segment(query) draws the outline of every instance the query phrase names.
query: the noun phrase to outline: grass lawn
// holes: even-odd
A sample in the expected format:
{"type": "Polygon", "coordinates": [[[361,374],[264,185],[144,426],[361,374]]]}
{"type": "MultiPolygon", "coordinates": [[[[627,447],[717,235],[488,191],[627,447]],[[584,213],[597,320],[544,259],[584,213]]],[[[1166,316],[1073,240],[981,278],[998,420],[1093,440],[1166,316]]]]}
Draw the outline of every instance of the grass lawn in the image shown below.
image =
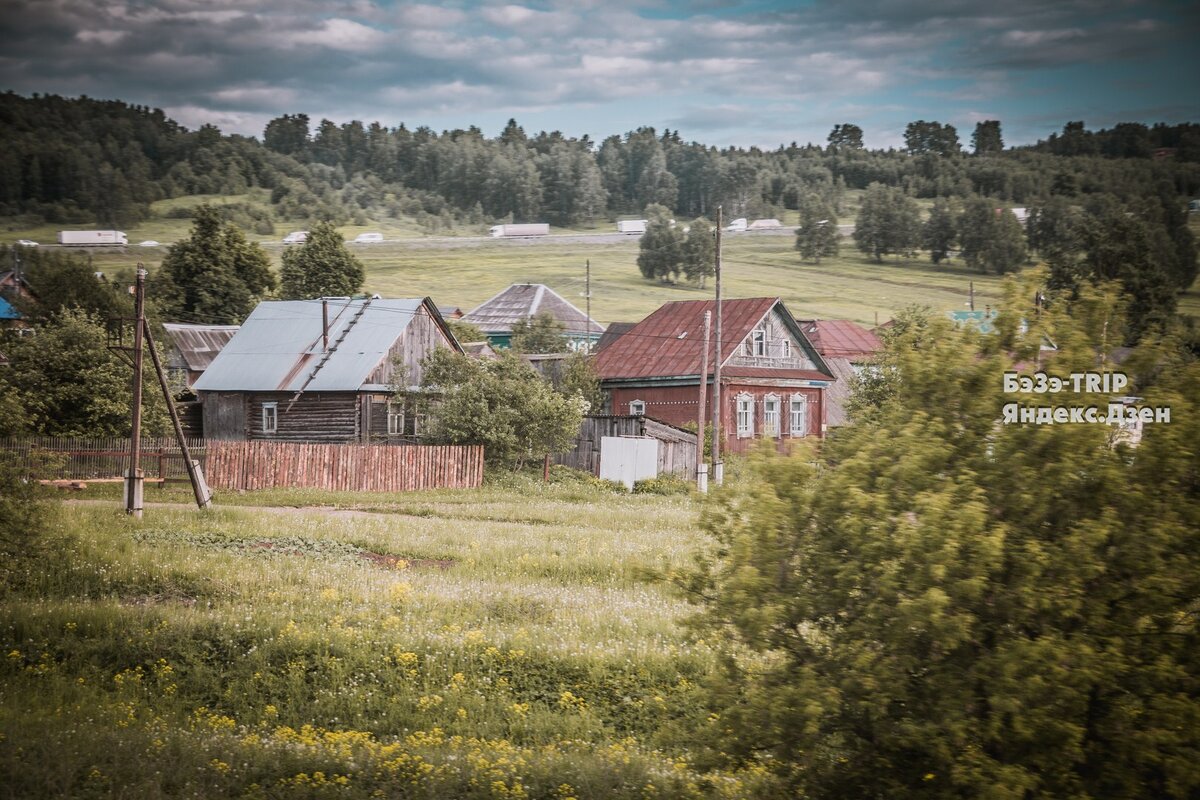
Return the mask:
{"type": "MultiPolygon", "coordinates": [[[[762,791],[760,772],[728,773],[701,770],[684,744],[712,721],[702,707],[697,684],[713,667],[713,653],[702,643],[688,642],[677,622],[689,608],[652,575],[683,567],[704,544],[691,497],[627,496],[581,482],[556,484],[515,478],[480,490],[378,495],[279,492],[222,496],[212,512],[151,503],[140,521],[126,518],[113,495],[62,505],[46,543],[10,564],[0,591],[0,770],[8,796],[133,797],[753,797],[762,791]]],[[[186,502],[187,490],[174,487],[147,499],[186,502]]]]}
{"type": "MultiPolygon", "coordinates": [[[[485,240],[414,240],[355,247],[354,252],[366,265],[366,291],[389,297],[431,296],[437,304],[471,309],[515,282],[545,283],[581,309],[585,308],[585,263],[591,260],[593,316],[602,322],[638,321],[666,301],[711,298],[712,284],[703,290],[686,284],[669,285],[643,280],[636,265],[637,239],[592,242],[576,239],[537,243],[485,240]]],[[[843,241],[841,256],[815,264],[803,263],[792,248],[792,236],[771,234],[728,236],[724,250],[723,289],[724,297],[781,296],[797,318],[847,318],[869,326],[885,321],[910,304],[928,305],[942,312],[965,307],[969,282],[974,281],[978,308],[999,298],[1001,279],[969,272],[960,263],[939,267],[926,261],[888,258],[880,265],[857,252],[850,241],[843,241]]],[[[115,275],[141,261],[153,270],[160,262],[166,248],[129,248],[125,254],[117,250],[96,250],[90,255],[95,268],[115,275]]],[[[283,246],[271,244],[267,249],[277,267],[283,246]]]]}
{"type": "MultiPolygon", "coordinates": [[[[439,305],[470,309],[515,282],[545,283],[581,308],[585,308],[585,263],[591,261],[593,316],[604,323],[639,320],[666,301],[711,297],[713,289],[646,282],[637,271],[637,238],[583,240],[562,236],[536,242],[481,239],[478,231],[461,229],[458,236],[426,237],[411,220],[394,220],[341,228],[348,239],[364,231],[379,231],[392,242],[350,246],[366,267],[366,291],[389,297],[431,296],[439,305]]],[[[797,318],[846,318],[868,326],[888,320],[907,305],[926,305],[943,312],[965,308],[969,283],[974,282],[977,308],[999,301],[1002,279],[969,271],[960,261],[938,267],[923,259],[887,259],[879,265],[857,251],[851,239],[843,239],[839,256],[816,265],[802,262],[793,249],[791,235],[759,233],[726,236],[724,254],[725,297],[781,296],[797,318]]],[[[204,201],[262,203],[261,190],[256,194],[227,197],[178,198],[155,203],[155,218],[129,231],[131,243],[149,239],[166,242],[185,237],[190,222],[163,217],[177,207],[204,201]]],[[[139,260],[152,270],[160,264],[167,247],[130,247],[125,250],[96,248],[88,253],[94,268],[114,275],[129,271],[139,260]]],[[[300,222],[281,222],[274,237],[259,237],[277,269],[284,247],[279,241],[287,231],[305,227],[300,222]]],[[[1200,318],[1200,284],[1180,296],[1180,312],[1200,318]]],[[[13,230],[10,236],[53,242],[57,226],[13,230]]],[[[607,223],[554,234],[612,232],[607,223]]],[[[849,192],[843,222],[852,221],[858,193],[849,192]]],[[[793,212],[782,220],[789,230],[794,223],[793,212]]],[[[1200,215],[1194,215],[1193,229],[1200,232],[1200,215]]]]}

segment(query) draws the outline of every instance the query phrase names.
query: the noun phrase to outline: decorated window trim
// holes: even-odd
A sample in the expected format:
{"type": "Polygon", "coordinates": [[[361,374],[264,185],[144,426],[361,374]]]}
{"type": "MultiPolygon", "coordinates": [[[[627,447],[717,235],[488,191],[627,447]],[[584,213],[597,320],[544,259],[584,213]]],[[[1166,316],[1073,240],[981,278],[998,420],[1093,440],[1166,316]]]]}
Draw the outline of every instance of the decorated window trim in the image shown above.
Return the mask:
{"type": "Polygon", "coordinates": [[[788,411],[789,425],[789,432],[792,437],[799,438],[807,436],[809,423],[808,414],[808,396],[803,393],[793,393],[790,398],[788,411]],[[797,403],[801,410],[797,414],[797,403]]]}
{"type": "Polygon", "coordinates": [[[752,438],[754,434],[754,397],[747,393],[741,393],[736,396],[736,424],[737,438],[752,438]]]}

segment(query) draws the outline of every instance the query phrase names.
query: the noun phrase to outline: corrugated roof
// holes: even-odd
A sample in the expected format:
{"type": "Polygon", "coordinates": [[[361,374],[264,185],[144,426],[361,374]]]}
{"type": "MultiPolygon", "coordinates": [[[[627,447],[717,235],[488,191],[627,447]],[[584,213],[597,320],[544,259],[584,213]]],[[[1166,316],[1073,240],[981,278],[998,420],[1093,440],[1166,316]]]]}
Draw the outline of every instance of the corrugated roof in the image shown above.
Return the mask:
{"type": "MultiPolygon", "coordinates": [[[[715,329],[715,300],[667,302],[596,355],[595,368],[600,379],[612,379],[693,376],[700,374],[703,336],[703,318],[706,311],[714,312],[715,329]]],[[[730,358],[755,326],[778,304],[786,320],[792,319],[778,297],[723,300],[722,319],[722,364],[730,358]]],[[[803,371],[762,368],[764,375],[747,377],[788,377],[784,372],[809,372],[803,371]]],[[[797,325],[795,332],[804,347],[812,348],[797,325]]],[[[709,369],[714,365],[714,345],[709,354],[709,369]]],[[[829,379],[818,371],[811,374],[817,379],[829,379]]],[[[820,367],[819,357],[813,348],[812,353],[820,367]]],[[[757,368],[739,368],[749,372],[757,368]]]]}
{"type": "Polygon", "coordinates": [[[624,334],[635,327],[637,323],[633,322],[612,322],[607,325],[605,331],[595,345],[595,352],[599,353],[611,345],[624,334]]]}
{"type": "Polygon", "coordinates": [[[801,320],[800,324],[804,332],[823,357],[842,358],[860,358],[872,355],[882,349],[882,343],[878,336],[853,322],[848,320],[801,320]]]}
{"type": "Polygon", "coordinates": [[[463,321],[474,325],[487,334],[511,333],[513,323],[545,312],[563,324],[567,334],[603,333],[604,328],[544,284],[514,284],[462,316],[463,321]]]}
{"type": "Polygon", "coordinates": [[[425,302],[421,299],[353,299],[337,298],[328,300],[330,356],[309,382],[310,373],[327,355],[322,349],[322,304],[321,300],[264,302],[259,304],[193,387],[202,391],[350,391],[359,389],[373,370],[384,358],[425,302]]]}
{"type": "Polygon", "coordinates": [[[198,372],[206,370],[216,356],[231,339],[238,330],[240,326],[228,325],[204,325],[177,323],[164,323],[163,327],[181,357],[187,369],[198,372]]]}

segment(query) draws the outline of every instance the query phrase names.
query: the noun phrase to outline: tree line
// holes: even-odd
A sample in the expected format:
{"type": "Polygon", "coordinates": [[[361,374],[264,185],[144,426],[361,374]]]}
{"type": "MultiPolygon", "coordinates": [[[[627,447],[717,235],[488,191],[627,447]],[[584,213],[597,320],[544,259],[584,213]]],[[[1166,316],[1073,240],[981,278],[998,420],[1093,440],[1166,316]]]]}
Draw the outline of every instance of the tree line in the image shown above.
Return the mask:
{"type": "Polygon", "coordinates": [[[718,147],[683,140],[677,130],[643,127],[596,142],[555,131],[529,135],[514,119],[494,138],[475,127],[437,132],[427,127],[321,120],[314,125],[306,114],[286,114],[268,122],[261,139],[225,134],[210,124],[191,132],[156,109],[114,101],[39,95],[24,97],[11,92],[0,95],[0,133],[7,146],[0,154],[0,216],[31,215],[56,223],[122,225],[145,218],[153,201],[195,194],[237,195],[256,187],[270,192],[270,214],[246,212],[242,225],[268,235],[277,220],[326,220],[340,224],[384,217],[411,217],[432,230],[456,223],[482,224],[500,221],[546,221],[563,226],[640,211],[650,204],[662,205],[681,218],[712,217],[718,204],[731,216],[775,217],[815,193],[839,212],[844,191],[878,183],[901,188],[914,197],[967,197],[973,193],[1022,204],[1052,195],[1075,199],[1106,191],[1127,202],[1165,181],[1178,196],[1200,193],[1200,126],[1123,124],[1093,133],[1076,121],[1034,146],[1005,149],[999,120],[978,123],[968,155],[952,125],[918,119],[906,127],[904,149],[867,150],[859,127],[850,122],[834,126],[825,145],[792,143],[775,149],[718,147]]]}

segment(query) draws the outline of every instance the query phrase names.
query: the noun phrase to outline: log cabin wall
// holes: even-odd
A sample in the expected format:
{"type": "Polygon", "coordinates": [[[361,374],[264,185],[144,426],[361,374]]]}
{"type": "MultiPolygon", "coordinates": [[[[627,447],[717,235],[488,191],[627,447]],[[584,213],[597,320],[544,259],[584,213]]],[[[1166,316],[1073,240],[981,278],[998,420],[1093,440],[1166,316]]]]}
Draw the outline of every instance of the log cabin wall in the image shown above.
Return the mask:
{"type": "Polygon", "coordinates": [[[246,436],[249,440],[327,443],[347,443],[360,441],[361,425],[359,394],[355,392],[337,392],[305,393],[288,409],[293,393],[250,392],[244,394],[246,405],[246,436]],[[274,433],[263,431],[264,404],[276,403],[277,429],[274,433]]]}

